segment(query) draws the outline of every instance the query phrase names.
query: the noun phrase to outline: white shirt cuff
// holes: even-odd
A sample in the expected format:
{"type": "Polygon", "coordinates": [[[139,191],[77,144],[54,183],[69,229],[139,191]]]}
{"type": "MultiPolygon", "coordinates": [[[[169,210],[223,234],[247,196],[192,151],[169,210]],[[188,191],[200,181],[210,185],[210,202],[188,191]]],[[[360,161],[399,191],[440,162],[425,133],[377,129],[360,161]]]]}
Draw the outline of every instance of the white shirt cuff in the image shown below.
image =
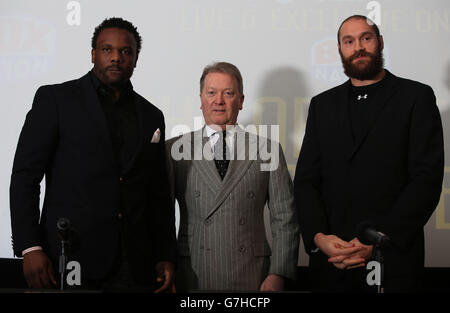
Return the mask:
{"type": "Polygon", "coordinates": [[[22,256],[23,256],[27,253],[38,250],[43,250],[42,247],[38,246],[33,246],[35,247],[31,247],[22,251],[22,256]]]}

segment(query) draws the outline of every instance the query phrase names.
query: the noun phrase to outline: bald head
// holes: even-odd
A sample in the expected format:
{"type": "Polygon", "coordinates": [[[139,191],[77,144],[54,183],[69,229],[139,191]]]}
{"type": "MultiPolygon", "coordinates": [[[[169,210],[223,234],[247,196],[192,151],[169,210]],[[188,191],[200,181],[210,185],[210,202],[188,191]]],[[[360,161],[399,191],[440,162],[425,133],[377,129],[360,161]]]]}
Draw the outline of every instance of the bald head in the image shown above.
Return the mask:
{"type": "Polygon", "coordinates": [[[375,34],[378,39],[380,36],[380,32],[378,27],[372,20],[365,16],[361,15],[352,15],[344,20],[341,24],[338,30],[337,36],[338,44],[342,44],[341,43],[340,37],[341,29],[345,23],[351,20],[359,19],[360,20],[365,20],[367,24],[371,27],[375,34]]]}

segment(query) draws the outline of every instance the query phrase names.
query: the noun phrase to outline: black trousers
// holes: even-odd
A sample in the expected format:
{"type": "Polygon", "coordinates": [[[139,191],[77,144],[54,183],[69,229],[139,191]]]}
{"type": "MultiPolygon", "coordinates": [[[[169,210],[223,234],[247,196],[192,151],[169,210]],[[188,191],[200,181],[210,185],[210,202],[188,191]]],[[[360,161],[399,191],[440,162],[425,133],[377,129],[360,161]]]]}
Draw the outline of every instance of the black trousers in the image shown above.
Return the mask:
{"type": "Polygon", "coordinates": [[[101,280],[88,280],[82,284],[81,289],[99,291],[109,293],[128,293],[153,292],[156,288],[156,282],[148,282],[148,285],[137,284],[130,270],[130,267],[124,244],[123,236],[121,234],[121,240],[120,257],[114,270],[105,278],[101,280]]]}

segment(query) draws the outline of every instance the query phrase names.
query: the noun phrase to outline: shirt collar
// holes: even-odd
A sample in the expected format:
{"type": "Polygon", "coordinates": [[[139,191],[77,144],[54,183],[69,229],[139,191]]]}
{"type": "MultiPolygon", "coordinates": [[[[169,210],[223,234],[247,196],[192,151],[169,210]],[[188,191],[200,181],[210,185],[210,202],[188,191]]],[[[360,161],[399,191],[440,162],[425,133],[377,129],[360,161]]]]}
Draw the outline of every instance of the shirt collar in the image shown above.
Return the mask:
{"type": "MultiPolygon", "coordinates": [[[[218,131],[212,128],[208,125],[205,126],[206,132],[207,137],[210,137],[217,133],[218,133],[218,131]]],[[[235,131],[236,127],[236,125],[227,125],[226,129],[227,133],[227,137],[228,136],[232,135],[235,131]]]]}
{"type": "MultiPolygon", "coordinates": [[[[109,93],[110,89],[109,87],[108,87],[102,82],[100,80],[91,69],[90,74],[91,80],[93,84],[94,89],[99,93],[103,95],[109,93]]],[[[133,87],[130,80],[128,80],[123,90],[123,95],[127,94],[133,90],[133,87]]]]}

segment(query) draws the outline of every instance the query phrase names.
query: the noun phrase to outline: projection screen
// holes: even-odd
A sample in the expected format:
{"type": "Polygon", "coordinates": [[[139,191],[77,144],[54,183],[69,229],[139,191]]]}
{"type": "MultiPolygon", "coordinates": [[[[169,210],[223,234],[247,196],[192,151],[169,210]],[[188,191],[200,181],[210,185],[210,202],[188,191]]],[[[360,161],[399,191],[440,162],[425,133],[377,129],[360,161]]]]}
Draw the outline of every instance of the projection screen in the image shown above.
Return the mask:
{"type": "MultiPolygon", "coordinates": [[[[143,39],[143,45],[132,80],[135,90],[161,109],[165,114],[168,138],[202,126],[199,96],[199,79],[204,66],[214,61],[229,61],[241,70],[244,81],[245,103],[237,121],[242,125],[279,124],[279,139],[284,150],[291,175],[293,175],[302,142],[309,103],[311,97],[346,80],[337,50],[336,33],[340,22],[348,16],[358,13],[367,16],[378,22],[385,44],[384,55],[386,68],[396,75],[420,81],[431,86],[434,90],[443,121],[446,159],[443,191],[439,205],[426,226],[426,267],[450,267],[450,250],[447,245],[450,238],[450,147],[448,137],[450,126],[450,2],[446,0],[399,0],[395,1],[339,0],[306,1],[302,0],[251,0],[145,1],[133,0],[123,1],[5,0],[0,2],[0,92],[2,99],[0,110],[0,136],[3,147],[0,156],[0,257],[12,258],[9,204],[9,185],[13,159],[20,131],[37,89],[41,85],[58,83],[80,77],[92,68],[90,42],[94,28],[105,18],[116,16],[128,19],[136,25],[143,39]]],[[[302,247],[299,258],[299,265],[307,265],[307,256],[302,247]]],[[[41,185],[41,195],[45,190],[44,181],[41,185]]]]}

